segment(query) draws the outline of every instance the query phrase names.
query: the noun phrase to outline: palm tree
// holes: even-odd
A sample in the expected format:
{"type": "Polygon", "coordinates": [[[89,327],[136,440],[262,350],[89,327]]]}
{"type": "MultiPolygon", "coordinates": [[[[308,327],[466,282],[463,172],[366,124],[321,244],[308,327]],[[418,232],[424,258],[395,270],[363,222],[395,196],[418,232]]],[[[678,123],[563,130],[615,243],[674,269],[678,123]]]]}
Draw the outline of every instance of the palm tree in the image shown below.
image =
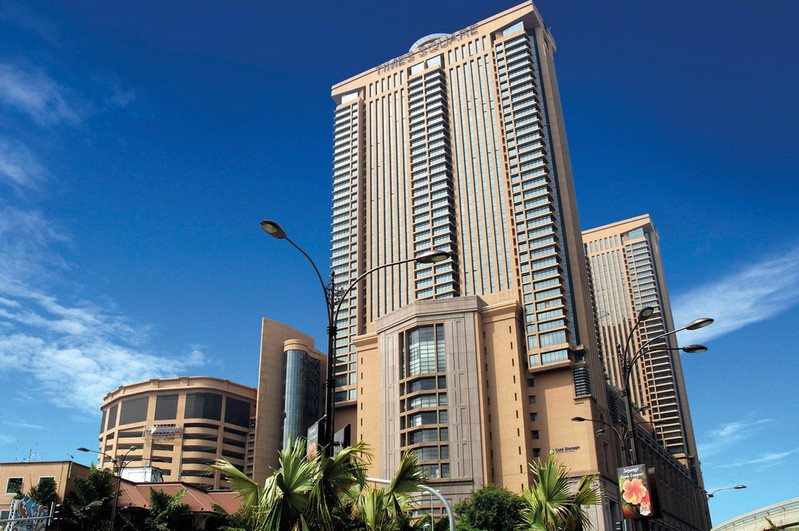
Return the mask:
{"type": "Polygon", "coordinates": [[[593,485],[596,476],[585,476],[580,479],[574,492],[570,490],[567,467],[560,463],[550,454],[545,463],[536,462],[529,464],[535,477],[530,488],[523,491],[522,495],[527,505],[522,514],[526,524],[532,529],[539,531],[580,531],[591,526],[588,516],[582,506],[598,504],[600,499],[597,489],[593,485]]]}
{"type": "Polygon", "coordinates": [[[408,529],[412,528],[408,514],[413,500],[412,494],[417,491],[419,486],[426,478],[418,464],[418,459],[416,453],[408,452],[403,455],[397,471],[386,489],[373,486],[368,487],[360,493],[356,506],[356,517],[362,521],[368,531],[379,531],[397,529],[408,529]]]}
{"type": "Polygon", "coordinates": [[[296,439],[290,447],[279,451],[279,466],[261,487],[225,460],[221,459],[209,468],[220,470],[238,493],[253,530],[286,531],[317,529],[325,531],[335,529],[335,514],[343,505],[350,492],[362,489],[365,481],[365,445],[360,443],[342,450],[337,456],[329,457],[321,453],[310,459],[306,456],[304,439],[296,439]]]}
{"type": "Polygon", "coordinates": [[[93,531],[106,529],[108,522],[104,505],[113,499],[116,495],[113,483],[113,473],[107,469],[98,469],[93,463],[87,477],[73,476],[75,491],[70,493],[65,500],[65,512],[67,517],[77,522],[80,527],[81,531],[93,531]]]}
{"type": "Polygon", "coordinates": [[[180,501],[187,492],[187,489],[183,489],[174,496],[172,496],[160,490],[156,490],[150,487],[150,508],[149,513],[144,522],[144,529],[147,531],[172,531],[179,525],[181,521],[191,516],[192,512],[190,506],[180,501]]]}

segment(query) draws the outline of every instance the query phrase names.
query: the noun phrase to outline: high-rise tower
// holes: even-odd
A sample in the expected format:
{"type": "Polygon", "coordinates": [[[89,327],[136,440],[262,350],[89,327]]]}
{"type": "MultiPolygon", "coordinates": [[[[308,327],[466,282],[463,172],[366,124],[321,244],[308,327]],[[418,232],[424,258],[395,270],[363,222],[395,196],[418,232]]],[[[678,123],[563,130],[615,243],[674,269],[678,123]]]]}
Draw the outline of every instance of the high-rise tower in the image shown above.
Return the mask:
{"type": "MultiPolygon", "coordinates": [[[[552,59],[556,45],[531,2],[527,3],[454,33],[432,35],[415,42],[408,53],[332,87],[335,102],[332,245],[332,268],[338,283],[345,283],[372,267],[435,249],[452,251],[451,261],[435,265],[408,264],[376,272],[351,294],[339,323],[338,353],[340,368],[347,368],[354,337],[367,332],[374,321],[416,300],[478,295],[488,301],[517,300],[523,307],[525,344],[533,366],[564,361],[593,344],[595,336],[568,153],[552,59]]],[[[340,374],[338,401],[357,400],[355,366],[351,375],[340,374]]]]}
{"type": "MultiPolygon", "coordinates": [[[[606,369],[611,382],[621,388],[621,350],[640,310],[645,307],[652,307],[656,312],[641,325],[631,339],[631,352],[635,352],[642,344],[674,328],[659,246],[658,234],[648,215],[638,217],[584,231],[583,236],[592,274],[602,350],[606,369]]],[[[640,412],[648,420],[653,422],[657,439],[677,458],[690,468],[699,481],[697,453],[676,338],[672,335],[653,342],[647,347],[649,353],[634,368],[631,387],[633,399],[640,407],[649,406],[640,412]]]]}
{"type": "MultiPolygon", "coordinates": [[[[441,264],[409,264],[383,269],[366,278],[344,303],[338,324],[336,397],[339,423],[349,419],[358,438],[370,433],[373,446],[379,434],[383,460],[426,440],[419,452],[439,462],[427,472],[442,476],[480,472],[476,483],[506,481],[516,489],[529,481],[526,463],[539,452],[570,441],[551,439],[551,424],[540,425],[540,401],[531,389],[559,388],[563,398],[583,409],[573,415],[593,416],[596,402],[603,403],[604,389],[568,153],[553,62],[555,43],[530,1],[452,34],[434,34],[418,40],[402,55],[332,87],[335,104],[332,243],[332,269],[338,284],[345,284],[371,268],[435,249],[451,251],[453,258],[441,264]],[[505,451],[516,453],[520,466],[501,461],[485,439],[499,437],[492,430],[499,421],[490,408],[500,417],[513,414],[505,451]],[[468,465],[449,451],[456,407],[472,413],[461,439],[470,441],[468,465]],[[438,391],[413,402],[418,386],[438,391]],[[405,414],[424,402],[428,415],[405,414]],[[439,382],[414,380],[426,374],[442,376],[439,382]],[[455,366],[464,368],[463,380],[452,379],[455,366]],[[434,422],[437,432],[411,430],[434,422]]],[[[588,471],[598,469],[594,452],[582,466],[588,471]]]]}
{"type": "MultiPolygon", "coordinates": [[[[530,484],[529,462],[553,450],[575,475],[598,474],[607,493],[616,492],[615,471],[622,455],[617,442],[605,435],[598,438],[592,425],[569,420],[577,416],[610,422],[604,378],[553,60],[555,44],[533,4],[528,2],[453,33],[429,35],[415,42],[408,52],[332,87],[335,108],[331,261],[337,285],[346,285],[370,269],[434,250],[449,250],[452,259],[436,264],[409,263],[381,269],[366,277],[344,300],[337,324],[336,424],[351,424],[354,439],[367,441],[374,455],[371,475],[388,478],[395,470],[403,451],[415,451],[428,477],[455,503],[488,482],[518,491],[530,484]]],[[[593,520],[610,529],[621,516],[612,495],[608,504],[591,508],[593,520]]]]}

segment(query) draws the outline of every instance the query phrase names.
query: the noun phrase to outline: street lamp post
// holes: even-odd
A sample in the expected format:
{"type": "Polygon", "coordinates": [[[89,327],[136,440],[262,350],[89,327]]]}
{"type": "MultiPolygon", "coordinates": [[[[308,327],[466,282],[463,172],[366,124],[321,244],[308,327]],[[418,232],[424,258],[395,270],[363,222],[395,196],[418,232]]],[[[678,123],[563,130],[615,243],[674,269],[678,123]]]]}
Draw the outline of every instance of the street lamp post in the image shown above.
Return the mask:
{"type": "Polygon", "coordinates": [[[651,307],[645,307],[639,312],[635,324],[626,338],[624,350],[622,354],[622,381],[624,385],[622,393],[626,398],[627,410],[627,429],[632,442],[630,452],[633,465],[637,460],[637,448],[633,417],[633,406],[631,394],[631,385],[630,378],[636,362],[646,354],[667,350],[681,350],[688,353],[704,352],[708,349],[701,345],[692,345],[682,348],[660,348],[651,352],[646,349],[651,343],[684,330],[696,330],[707,326],[713,323],[713,319],[707,318],[697,319],[685,326],[656,336],[644,342],[632,356],[629,355],[629,349],[632,336],[641,323],[653,315],[655,309],[651,307]]]}
{"type": "MultiPolygon", "coordinates": [[[[112,506],[112,510],[110,531],[114,531],[115,527],[115,519],[117,511],[121,485],[121,475],[125,465],[126,459],[130,452],[137,448],[134,446],[130,446],[127,452],[121,457],[113,457],[103,452],[96,452],[111,460],[114,465],[115,473],[116,471],[115,490],[115,494],[112,506]]],[[[80,447],[76,449],[79,451],[92,453],[94,451],[84,447],[80,447]]]]}
{"type": "Polygon", "coordinates": [[[747,488],[746,485],[739,484],[739,485],[732,486],[716,489],[713,491],[709,493],[707,493],[707,499],[713,498],[715,494],[716,493],[720,491],[726,490],[737,489],[743,489],[747,488]]]}
{"type": "Polygon", "coordinates": [[[364,272],[355,279],[338,296],[334,275],[331,271],[330,284],[325,284],[317,266],[307,253],[288,237],[282,227],[274,221],[266,220],[260,223],[261,228],[272,237],[285,240],[303,254],[313,267],[320,282],[325,299],[328,320],[327,331],[328,345],[327,354],[328,358],[325,388],[325,410],[321,442],[327,455],[333,455],[333,435],[335,410],[334,406],[335,392],[335,368],[337,359],[336,352],[337,321],[342,304],[348,295],[363,278],[380,269],[411,262],[417,262],[427,264],[441,262],[450,258],[450,253],[443,251],[433,251],[414,257],[376,266],[364,272]]]}

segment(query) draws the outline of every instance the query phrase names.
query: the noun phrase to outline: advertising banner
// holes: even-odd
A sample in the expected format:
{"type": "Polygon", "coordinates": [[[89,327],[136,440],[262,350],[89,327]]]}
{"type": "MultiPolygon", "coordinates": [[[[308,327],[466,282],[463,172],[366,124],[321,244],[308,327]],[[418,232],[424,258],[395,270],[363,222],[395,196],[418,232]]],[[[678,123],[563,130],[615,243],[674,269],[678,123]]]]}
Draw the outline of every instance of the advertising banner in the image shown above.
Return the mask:
{"type": "Polygon", "coordinates": [[[653,518],[652,497],[646,465],[641,464],[618,468],[617,471],[623,515],[625,519],[653,518]]]}
{"type": "Polygon", "coordinates": [[[47,525],[47,520],[43,519],[39,520],[22,520],[27,518],[48,517],[49,508],[39,505],[25,495],[22,499],[12,500],[11,509],[9,516],[9,520],[15,520],[20,519],[20,521],[14,522],[10,522],[5,526],[5,531],[42,531],[46,529],[47,525]]]}

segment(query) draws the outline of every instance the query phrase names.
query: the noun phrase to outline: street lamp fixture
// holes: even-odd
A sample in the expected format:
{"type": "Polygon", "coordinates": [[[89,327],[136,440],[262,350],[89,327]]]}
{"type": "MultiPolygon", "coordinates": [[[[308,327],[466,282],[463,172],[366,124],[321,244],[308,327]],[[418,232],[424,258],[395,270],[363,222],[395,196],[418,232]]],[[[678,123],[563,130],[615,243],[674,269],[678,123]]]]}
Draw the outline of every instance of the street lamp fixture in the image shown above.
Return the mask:
{"type": "Polygon", "coordinates": [[[655,352],[673,350],[681,350],[687,353],[698,353],[707,351],[707,347],[700,345],[692,345],[682,348],[675,348],[663,347],[653,351],[648,351],[647,348],[651,343],[684,330],[695,330],[706,327],[715,321],[710,318],[700,318],[695,320],[683,327],[660,334],[644,342],[633,355],[629,355],[629,348],[632,337],[639,326],[654,313],[654,307],[645,307],[639,313],[635,324],[627,335],[624,349],[621,356],[622,364],[622,382],[624,386],[621,393],[626,399],[628,412],[627,417],[628,431],[631,438],[631,456],[634,463],[637,459],[637,451],[633,418],[633,404],[630,390],[631,386],[630,378],[636,362],[645,355],[655,352]]]}
{"type": "MultiPolygon", "coordinates": [[[[137,448],[134,446],[130,446],[127,452],[121,457],[113,457],[106,453],[97,451],[97,453],[106,457],[111,460],[114,465],[114,469],[116,473],[115,490],[115,495],[112,506],[112,510],[110,531],[114,531],[115,527],[115,519],[117,511],[121,485],[121,474],[125,467],[127,456],[137,448]]],[[[95,453],[96,452],[84,447],[80,447],[76,450],[83,452],[95,453]]]]}
{"type": "Polygon", "coordinates": [[[707,346],[694,344],[695,345],[690,345],[682,348],[681,350],[686,353],[700,353],[705,352],[709,349],[706,347],[707,346]]]}
{"type": "Polygon", "coordinates": [[[414,257],[378,265],[366,271],[349,283],[343,291],[335,284],[334,275],[331,271],[330,282],[326,285],[316,265],[307,253],[288,237],[286,233],[278,223],[270,220],[265,220],[260,223],[261,228],[268,234],[277,239],[285,240],[302,253],[311,264],[321,284],[327,309],[328,323],[327,329],[328,343],[327,354],[328,358],[325,388],[325,414],[323,418],[320,442],[328,456],[333,456],[333,436],[335,408],[334,406],[335,396],[336,342],[338,316],[342,306],[348,295],[357,285],[361,280],[378,270],[397,265],[413,262],[424,264],[433,264],[448,260],[451,256],[449,252],[438,250],[429,251],[414,257]]]}
{"type": "Polygon", "coordinates": [[[739,484],[734,486],[726,487],[717,489],[709,493],[707,493],[707,499],[713,498],[715,494],[716,493],[720,491],[726,490],[737,489],[743,489],[747,488],[746,485],[739,484]]]}

